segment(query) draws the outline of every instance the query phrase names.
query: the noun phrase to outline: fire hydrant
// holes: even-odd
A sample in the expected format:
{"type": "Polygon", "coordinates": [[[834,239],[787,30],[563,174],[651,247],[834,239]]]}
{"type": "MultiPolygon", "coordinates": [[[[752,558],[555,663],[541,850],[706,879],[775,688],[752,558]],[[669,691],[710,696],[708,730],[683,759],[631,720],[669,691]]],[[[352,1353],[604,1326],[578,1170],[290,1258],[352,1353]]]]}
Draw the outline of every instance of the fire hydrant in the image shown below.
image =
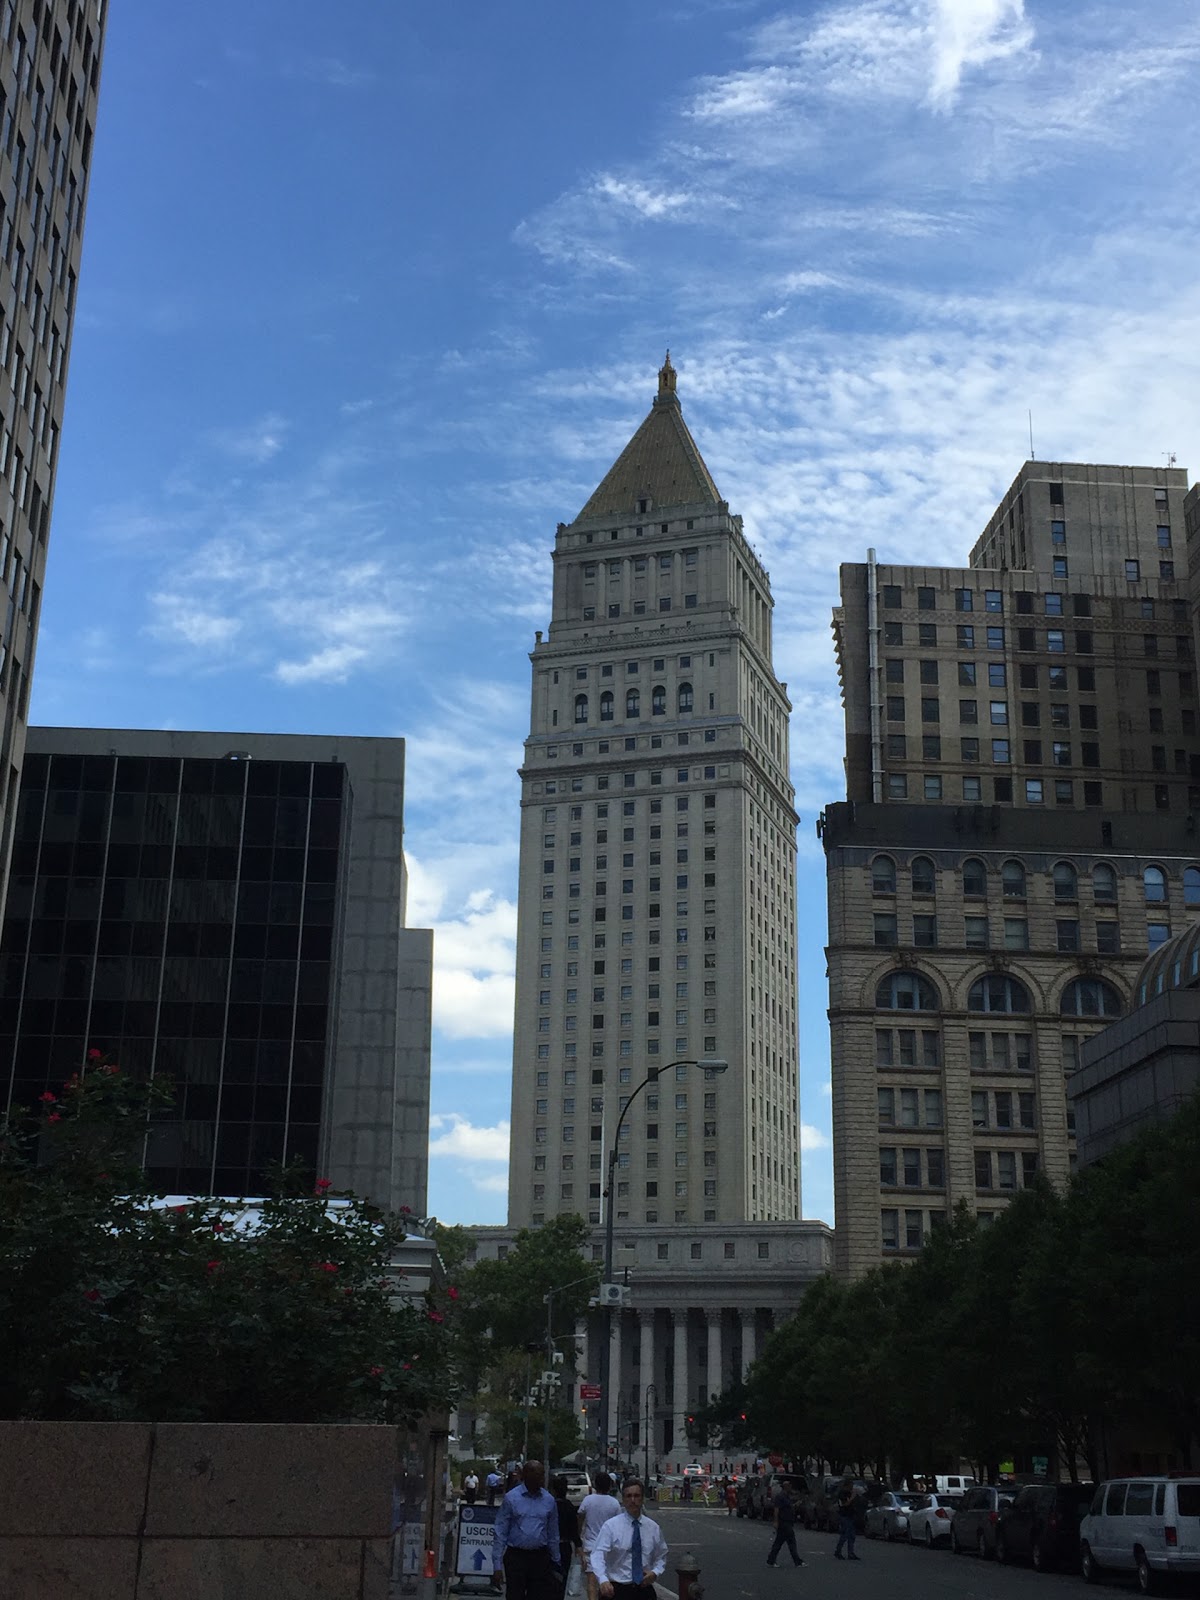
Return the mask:
{"type": "Polygon", "coordinates": [[[699,1580],[700,1568],[694,1551],[687,1551],[677,1562],[676,1569],[678,1592],[678,1600],[702,1600],[705,1591],[699,1580]]]}

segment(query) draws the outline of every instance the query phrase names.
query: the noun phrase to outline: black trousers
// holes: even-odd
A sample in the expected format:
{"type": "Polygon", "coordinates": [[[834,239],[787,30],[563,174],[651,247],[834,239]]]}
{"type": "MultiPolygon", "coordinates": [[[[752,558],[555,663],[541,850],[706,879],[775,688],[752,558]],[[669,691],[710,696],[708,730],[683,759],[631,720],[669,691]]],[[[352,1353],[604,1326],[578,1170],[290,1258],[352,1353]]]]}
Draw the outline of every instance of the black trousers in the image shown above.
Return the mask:
{"type": "Polygon", "coordinates": [[[794,1564],[800,1564],[800,1559],[796,1545],[794,1523],[781,1523],[776,1530],[774,1540],[766,1562],[770,1565],[774,1565],[779,1554],[786,1544],[794,1564]]]}
{"type": "Polygon", "coordinates": [[[614,1592],[614,1600],[645,1600],[652,1599],[654,1591],[650,1588],[630,1583],[615,1582],[613,1586],[614,1592]]]}
{"type": "Polygon", "coordinates": [[[508,1600],[555,1600],[559,1592],[555,1571],[551,1564],[550,1550],[546,1547],[530,1550],[509,1546],[504,1553],[503,1562],[508,1600]]]}

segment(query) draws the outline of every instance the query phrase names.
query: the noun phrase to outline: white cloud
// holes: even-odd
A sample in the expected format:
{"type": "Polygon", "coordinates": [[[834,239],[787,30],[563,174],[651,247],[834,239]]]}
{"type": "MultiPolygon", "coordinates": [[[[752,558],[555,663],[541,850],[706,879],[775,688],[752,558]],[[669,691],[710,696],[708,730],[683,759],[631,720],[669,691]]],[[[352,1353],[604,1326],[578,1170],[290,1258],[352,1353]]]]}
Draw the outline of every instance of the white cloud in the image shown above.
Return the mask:
{"type": "Polygon", "coordinates": [[[304,659],[278,662],[273,674],[281,683],[292,685],[316,682],[345,682],[353,668],[367,658],[368,651],[362,646],[345,643],[327,646],[304,659]]]}
{"type": "Polygon", "coordinates": [[[1008,59],[1030,48],[1035,32],[1025,16],[1024,0],[934,0],[932,11],[933,62],[929,101],[935,108],[947,110],[953,106],[966,71],[997,61],[1008,59]]]}
{"type": "Polygon", "coordinates": [[[800,1133],[800,1146],[802,1153],[827,1149],[830,1145],[830,1139],[827,1133],[811,1124],[801,1122],[800,1133]]]}
{"type": "Polygon", "coordinates": [[[445,1115],[430,1115],[431,1138],[429,1144],[430,1157],[460,1157],[479,1162],[507,1164],[509,1159],[509,1122],[503,1121],[491,1126],[476,1126],[466,1118],[456,1113],[445,1115]]]}
{"type": "Polygon", "coordinates": [[[254,465],[263,465],[277,455],[283,446],[288,427],[287,420],[278,414],[271,413],[241,429],[223,428],[212,430],[209,435],[210,442],[223,453],[254,465]]]}

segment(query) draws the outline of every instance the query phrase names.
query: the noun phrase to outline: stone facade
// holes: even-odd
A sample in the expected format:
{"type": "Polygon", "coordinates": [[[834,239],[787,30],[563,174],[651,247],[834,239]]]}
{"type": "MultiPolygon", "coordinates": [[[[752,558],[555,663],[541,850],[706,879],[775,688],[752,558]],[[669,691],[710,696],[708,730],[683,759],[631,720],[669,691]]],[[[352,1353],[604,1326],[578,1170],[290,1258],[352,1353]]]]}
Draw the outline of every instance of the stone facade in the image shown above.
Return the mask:
{"type": "Polygon", "coordinates": [[[1200,745],[1184,519],[1186,473],[1174,469],[1093,467],[1028,462],[962,570],[866,565],[844,566],[835,630],[847,723],[847,798],[822,817],[828,869],[830,1010],[838,1270],[855,1276],[885,1258],[912,1253],[961,1198],[988,1217],[1039,1170],[1061,1183],[1076,1159],[1065,1085],[1085,1039],[1127,1008],[1145,955],[1200,914],[1200,853],[1194,831],[1200,800],[1200,745]]]}
{"type": "MultiPolygon", "coordinates": [[[[676,1471],[697,1452],[687,1437],[687,1417],[742,1378],[772,1330],[796,1310],[807,1287],[832,1266],[832,1232],[824,1223],[760,1222],[704,1226],[619,1226],[615,1235],[614,1280],[628,1285],[626,1307],[613,1315],[606,1435],[620,1459],[642,1463],[648,1441],[651,1467],[676,1471]]],[[[576,1328],[576,1382],[599,1381],[606,1315],[597,1309],[576,1328]]],[[[475,1259],[497,1259],[512,1245],[514,1229],[473,1228],[475,1259]]],[[[593,1261],[603,1261],[603,1232],[597,1229],[589,1249],[593,1261]]],[[[595,1437],[596,1409],[582,1418],[589,1443],[595,1437]]],[[[565,1400],[582,1409],[574,1385],[565,1400]]]]}
{"type": "Polygon", "coordinates": [[[104,0],[51,6],[16,0],[5,6],[0,31],[0,79],[6,87],[6,139],[0,146],[0,195],[5,196],[3,254],[12,279],[0,319],[0,364],[7,376],[0,388],[0,584],[5,592],[0,661],[0,896],[2,900],[24,743],[60,439],[95,125],[106,12],[104,0]]]}
{"type": "Polygon", "coordinates": [[[534,651],[531,729],[521,773],[521,829],[509,1221],[524,1226],[567,1211],[601,1222],[604,1163],[628,1098],[655,1067],[664,1075],[632,1108],[621,1133],[615,1202],[617,1225],[794,1219],[800,1216],[795,935],[795,815],[788,771],[788,700],[771,663],[771,599],[768,576],[715,487],[682,417],[669,358],[651,412],[574,523],[559,525],[554,556],[554,601],[548,639],[539,633],[534,651]],[[723,1076],[703,1068],[706,1058],[730,1063],[723,1076]]]}

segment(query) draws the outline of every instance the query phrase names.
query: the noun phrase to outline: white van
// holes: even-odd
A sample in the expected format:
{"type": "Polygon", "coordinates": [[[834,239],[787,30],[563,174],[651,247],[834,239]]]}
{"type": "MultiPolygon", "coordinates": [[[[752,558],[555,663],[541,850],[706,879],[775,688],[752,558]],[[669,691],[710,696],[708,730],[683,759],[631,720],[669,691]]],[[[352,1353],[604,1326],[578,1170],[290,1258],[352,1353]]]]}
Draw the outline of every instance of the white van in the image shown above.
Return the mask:
{"type": "Polygon", "coordinates": [[[1080,1564],[1085,1580],[1096,1583],[1104,1571],[1135,1572],[1141,1593],[1154,1594],[1165,1576],[1200,1575],[1200,1477],[1174,1478],[1141,1476],[1111,1480],[1100,1484],[1080,1525],[1080,1564]]]}
{"type": "Polygon", "coordinates": [[[977,1486],[976,1480],[971,1476],[957,1475],[935,1475],[935,1493],[939,1495],[964,1494],[977,1486]]]}

